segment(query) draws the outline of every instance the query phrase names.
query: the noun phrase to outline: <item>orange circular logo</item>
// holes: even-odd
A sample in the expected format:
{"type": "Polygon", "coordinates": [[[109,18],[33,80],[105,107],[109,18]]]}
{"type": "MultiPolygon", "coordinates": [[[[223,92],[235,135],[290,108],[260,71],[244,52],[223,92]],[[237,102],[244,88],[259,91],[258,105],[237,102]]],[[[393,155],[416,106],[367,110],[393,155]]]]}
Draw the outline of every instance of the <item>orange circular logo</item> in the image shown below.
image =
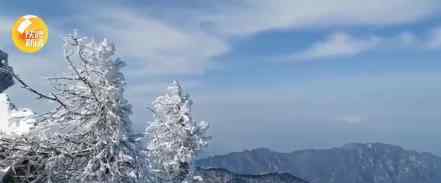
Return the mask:
{"type": "Polygon", "coordinates": [[[37,16],[33,15],[27,15],[19,18],[15,23],[11,31],[12,40],[17,48],[21,51],[25,53],[35,53],[39,51],[47,44],[48,38],[48,28],[44,20],[37,16]]]}

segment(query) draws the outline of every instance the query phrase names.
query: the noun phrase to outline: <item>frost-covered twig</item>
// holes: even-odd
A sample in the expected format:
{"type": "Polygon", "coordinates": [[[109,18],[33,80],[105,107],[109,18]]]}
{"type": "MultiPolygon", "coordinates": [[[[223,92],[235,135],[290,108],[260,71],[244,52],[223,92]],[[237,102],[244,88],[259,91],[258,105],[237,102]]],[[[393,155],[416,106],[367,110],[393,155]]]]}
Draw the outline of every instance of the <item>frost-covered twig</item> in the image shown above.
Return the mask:
{"type": "Polygon", "coordinates": [[[9,73],[12,76],[20,83],[21,87],[35,94],[41,99],[45,99],[49,100],[54,101],[60,104],[61,106],[66,107],[66,106],[57,96],[52,93],[51,96],[48,95],[38,91],[34,89],[23,80],[16,74],[8,69],[0,68],[0,71],[9,73]]]}

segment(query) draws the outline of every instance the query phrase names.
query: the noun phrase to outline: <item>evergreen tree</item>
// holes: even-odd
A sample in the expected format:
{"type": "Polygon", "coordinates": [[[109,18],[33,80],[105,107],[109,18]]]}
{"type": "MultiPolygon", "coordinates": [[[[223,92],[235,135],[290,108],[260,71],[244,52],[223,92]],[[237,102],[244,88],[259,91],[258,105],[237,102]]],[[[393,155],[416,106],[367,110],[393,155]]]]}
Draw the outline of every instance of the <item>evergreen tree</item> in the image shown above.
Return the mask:
{"type": "Polygon", "coordinates": [[[46,142],[52,147],[63,147],[60,154],[52,155],[49,159],[47,168],[48,178],[54,182],[135,182],[137,178],[136,153],[134,146],[129,140],[131,124],[129,117],[131,113],[131,108],[124,96],[125,79],[120,70],[125,64],[119,59],[114,57],[115,47],[105,39],[99,43],[73,34],[65,37],[65,58],[71,69],[71,74],[61,77],[51,78],[54,84],[54,88],[57,92],[56,96],[65,104],[45,116],[35,131],[42,140],[46,142]],[[78,60],[74,61],[74,56],[77,56],[78,60]]]}
{"type": "Polygon", "coordinates": [[[147,150],[147,156],[149,160],[151,171],[163,182],[169,182],[178,183],[192,180],[192,161],[199,151],[206,145],[209,138],[207,135],[208,123],[201,121],[196,121],[192,119],[191,109],[192,101],[189,95],[185,93],[178,82],[174,81],[167,89],[167,91],[164,95],[157,97],[153,103],[153,107],[154,119],[146,130],[146,136],[148,137],[147,150]]]}

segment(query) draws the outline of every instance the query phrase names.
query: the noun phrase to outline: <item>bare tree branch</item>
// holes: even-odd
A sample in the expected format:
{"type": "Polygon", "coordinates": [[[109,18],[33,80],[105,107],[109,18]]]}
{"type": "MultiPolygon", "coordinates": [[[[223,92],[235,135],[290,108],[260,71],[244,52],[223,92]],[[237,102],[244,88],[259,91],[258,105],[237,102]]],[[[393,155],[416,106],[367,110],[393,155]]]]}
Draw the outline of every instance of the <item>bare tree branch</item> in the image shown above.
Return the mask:
{"type": "Polygon", "coordinates": [[[60,104],[61,106],[66,107],[66,106],[56,95],[52,93],[51,96],[44,94],[36,90],[31,87],[23,80],[16,74],[10,70],[8,69],[0,68],[1,73],[2,72],[6,72],[12,75],[21,85],[21,87],[37,95],[39,99],[45,99],[49,100],[54,101],[60,104]]]}

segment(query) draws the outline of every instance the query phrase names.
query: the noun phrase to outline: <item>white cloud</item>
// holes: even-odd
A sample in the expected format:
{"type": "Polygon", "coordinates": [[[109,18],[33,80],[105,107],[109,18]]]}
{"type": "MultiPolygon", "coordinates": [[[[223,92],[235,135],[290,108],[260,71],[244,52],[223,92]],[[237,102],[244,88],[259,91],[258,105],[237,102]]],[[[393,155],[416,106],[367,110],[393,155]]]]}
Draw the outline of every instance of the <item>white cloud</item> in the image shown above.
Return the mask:
{"type": "Polygon", "coordinates": [[[401,33],[396,37],[388,38],[384,38],[382,39],[387,40],[389,47],[402,47],[413,48],[423,50],[440,49],[441,47],[441,27],[439,26],[437,27],[432,27],[425,31],[417,33],[418,32],[413,32],[405,31],[401,33]]]}
{"type": "Polygon", "coordinates": [[[432,49],[437,49],[441,48],[441,27],[437,26],[439,27],[433,27],[423,32],[418,33],[406,31],[399,34],[398,39],[391,40],[393,39],[389,38],[390,45],[389,43],[389,45],[397,47],[401,46],[402,47],[414,48],[423,50],[432,49]]]}
{"type": "Polygon", "coordinates": [[[393,36],[371,35],[366,37],[357,36],[357,37],[347,33],[339,32],[331,34],[325,39],[314,43],[309,47],[303,50],[287,56],[282,57],[283,60],[294,61],[307,61],[340,57],[348,57],[355,56],[374,49],[386,49],[390,50],[399,49],[411,49],[420,50],[441,49],[441,27],[436,27],[419,33],[415,32],[405,31],[400,32],[393,36]]]}
{"type": "Polygon", "coordinates": [[[301,52],[293,54],[289,59],[300,60],[305,60],[318,59],[330,57],[353,56],[369,50],[379,45],[381,39],[377,37],[370,37],[366,39],[362,39],[356,38],[346,33],[335,33],[329,36],[326,40],[318,42],[314,44],[309,48],[301,52]]]}
{"type": "Polygon", "coordinates": [[[414,22],[428,17],[437,13],[440,8],[440,2],[435,0],[390,0],[386,1],[382,0],[372,0],[368,1],[358,0],[338,0],[334,1],[328,0],[277,0],[273,1],[261,0],[244,0],[240,1],[231,1],[235,3],[223,4],[221,10],[215,15],[203,16],[199,18],[201,22],[208,22],[224,33],[232,35],[246,35],[277,29],[301,29],[311,27],[341,26],[352,25],[390,25],[408,23],[414,22]]]}
{"type": "Polygon", "coordinates": [[[94,12],[93,16],[89,15],[77,18],[79,22],[83,22],[82,28],[90,28],[95,33],[104,37],[107,37],[115,42],[120,54],[126,59],[142,61],[143,65],[138,72],[145,74],[192,74],[203,73],[209,68],[215,57],[219,56],[225,53],[229,50],[228,44],[223,40],[198,30],[186,30],[181,28],[177,25],[168,24],[158,19],[133,12],[123,8],[109,8],[106,12],[119,12],[114,14],[110,14],[103,12],[94,12]]]}

